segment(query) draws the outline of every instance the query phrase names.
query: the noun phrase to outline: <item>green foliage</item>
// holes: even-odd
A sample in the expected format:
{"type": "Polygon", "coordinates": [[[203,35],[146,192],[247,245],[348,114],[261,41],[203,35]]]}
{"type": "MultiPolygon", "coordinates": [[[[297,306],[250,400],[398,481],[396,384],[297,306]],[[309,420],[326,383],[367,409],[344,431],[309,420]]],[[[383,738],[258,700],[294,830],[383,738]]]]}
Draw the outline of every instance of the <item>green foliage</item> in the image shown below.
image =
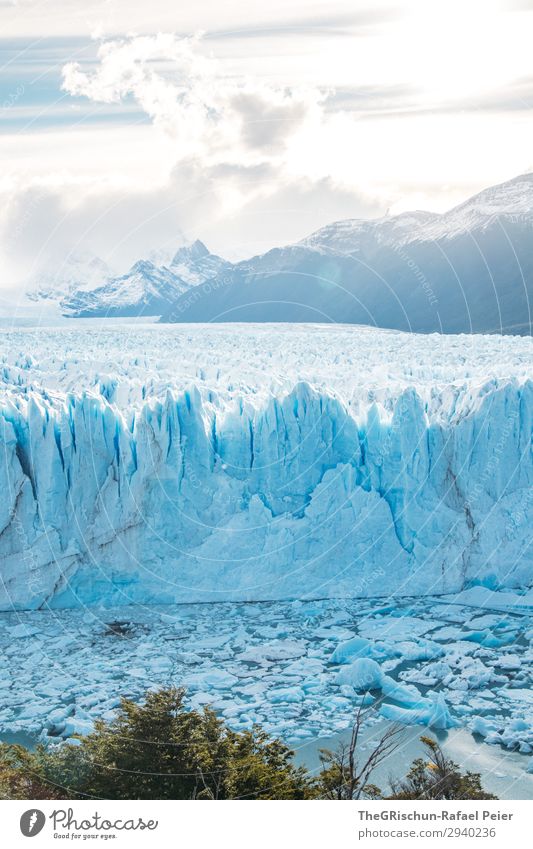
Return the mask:
{"type": "Polygon", "coordinates": [[[0,762],[5,798],[81,798],[92,796],[108,799],[219,799],[242,798],[281,799],[306,798],[312,791],[306,770],[293,767],[291,750],[279,740],[272,740],[258,728],[243,733],[233,732],[207,707],[202,712],[185,710],[183,689],[170,688],[147,694],[143,705],[123,698],[116,717],[109,722],[97,721],[93,733],[79,739],[79,745],[64,744],[48,751],[41,747],[34,753],[24,751],[9,754],[7,746],[2,747],[4,759],[12,757],[11,770],[20,775],[20,783],[16,783],[0,762]],[[33,791],[44,789],[45,795],[32,795],[33,791]],[[13,790],[23,795],[14,796],[13,790]]]}
{"type": "Polygon", "coordinates": [[[0,744],[0,799],[45,799],[62,798],[61,791],[42,779],[38,767],[38,760],[41,752],[32,753],[19,744],[0,744]]]}
{"type": "Polygon", "coordinates": [[[467,771],[464,775],[460,770],[459,766],[445,756],[437,742],[430,737],[422,736],[421,740],[426,750],[426,758],[418,758],[413,762],[406,778],[402,781],[393,783],[393,794],[388,798],[401,799],[430,799],[443,800],[496,799],[497,797],[485,791],[481,785],[480,774],[467,771]]]}
{"type": "MultiPolygon", "coordinates": [[[[0,744],[0,797],[6,799],[78,799],[90,797],[109,799],[296,799],[323,798],[336,799],[385,798],[370,779],[373,771],[396,748],[398,729],[388,727],[368,753],[358,760],[358,737],[364,717],[361,711],[357,713],[350,742],[340,745],[336,752],[321,751],[322,770],[316,779],[312,779],[304,768],[294,767],[293,753],[280,739],[271,739],[259,726],[244,732],[231,731],[208,707],[201,711],[185,710],[183,689],[170,688],[147,693],[142,705],[123,698],[116,717],[109,722],[97,721],[93,734],[47,749],[41,745],[32,753],[20,745],[0,744]]],[[[406,779],[392,783],[392,799],[496,799],[482,789],[479,774],[467,772],[463,775],[457,765],[445,757],[437,743],[429,737],[422,737],[427,755],[413,762],[406,779]]]]}

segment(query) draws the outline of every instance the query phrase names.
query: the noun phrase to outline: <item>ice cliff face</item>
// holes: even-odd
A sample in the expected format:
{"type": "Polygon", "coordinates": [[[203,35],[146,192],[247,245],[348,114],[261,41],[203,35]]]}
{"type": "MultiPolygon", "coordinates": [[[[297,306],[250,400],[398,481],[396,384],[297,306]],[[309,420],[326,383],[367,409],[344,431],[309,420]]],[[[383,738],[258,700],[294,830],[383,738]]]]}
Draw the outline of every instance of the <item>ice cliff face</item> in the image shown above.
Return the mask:
{"type": "MultiPolygon", "coordinates": [[[[213,379],[179,380],[154,393],[145,385],[121,394],[120,378],[95,381],[88,365],[76,389],[65,392],[69,363],[41,384],[38,363],[14,357],[3,368],[4,389],[0,420],[0,556],[2,609],[150,602],[242,600],[436,593],[458,590],[471,580],[510,586],[523,586],[532,580],[531,532],[533,468],[531,450],[533,383],[524,376],[521,354],[529,340],[507,340],[508,376],[489,379],[496,341],[484,339],[487,381],[471,380],[443,385],[430,380],[409,386],[388,378],[369,392],[358,386],[348,394],[349,372],[343,347],[372,345],[385,362],[402,334],[352,330],[339,330],[337,357],[342,380],[333,378],[330,391],[311,382],[303,366],[290,373],[290,361],[276,360],[280,331],[246,336],[241,346],[270,343],[262,352],[266,384],[270,359],[287,372],[286,383],[278,392],[261,391],[259,376],[237,390],[213,379]]],[[[223,365],[230,341],[220,332],[198,328],[187,336],[150,336],[159,343],[151,365],[162,373],[178,360],[168,344],[172,339],[186,360],[187,345],[196,342],[208,373],[215,360],[223,365]]],[[[448,337],[450,348],[463,363],[468,340],[448,337]]],[[[69,350],[70,367],[89,341],[88,331],[75,353],[69,350]]],[[[296,328],[302,346],[310,345],[309,335],[296,328]]],[[[417,345],[432,346],[430,337],[417,345]]],[[[112,356],[124,345],[119,339],[112,356]]]]}

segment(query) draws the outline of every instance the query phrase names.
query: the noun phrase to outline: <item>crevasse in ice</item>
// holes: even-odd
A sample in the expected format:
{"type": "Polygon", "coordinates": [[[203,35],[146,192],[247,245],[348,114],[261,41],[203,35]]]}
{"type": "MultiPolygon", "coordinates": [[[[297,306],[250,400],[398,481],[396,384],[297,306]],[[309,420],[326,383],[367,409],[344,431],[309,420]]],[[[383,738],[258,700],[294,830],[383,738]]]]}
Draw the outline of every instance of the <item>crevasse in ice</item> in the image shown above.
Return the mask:
{"type": "Polygon", "coordinates": [[[133,404],[120,402],[120,378],[107,378],[92,386],[47,389],[6,365],[0,419],[0,530],[1,608],[67,607],[82,604],[151,603],[430,594],[458,591],[474,581],[491,586],[521,587],[530,583],[533,565],[529,530],[533,516],[531,436],[533,404],[533,383],[522,375],[468,383],[467,389],[443,384],[402,386],[386,403],[360,393],[357,399],[306,379],[259,394],[255,385],[229,394],[216,385],[176,383],[133,404]]]}

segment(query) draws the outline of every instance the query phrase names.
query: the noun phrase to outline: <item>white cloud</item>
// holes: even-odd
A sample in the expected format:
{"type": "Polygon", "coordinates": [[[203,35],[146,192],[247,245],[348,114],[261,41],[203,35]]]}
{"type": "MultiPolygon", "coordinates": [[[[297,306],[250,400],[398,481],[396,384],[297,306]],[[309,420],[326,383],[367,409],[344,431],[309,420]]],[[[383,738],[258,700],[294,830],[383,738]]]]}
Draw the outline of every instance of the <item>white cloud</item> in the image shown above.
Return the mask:
{"type": "Polygon", "coordinates": [[[153,36],[141,36],[103,42],[98,51],[98,65],[95,71],[85,71],[78,63],[68,63],[63,70],[63,89],[72,95],[87,97],[96,102],[115,103],[132,97],[156,125],[175,140],[176,159],[194,157],[208,165],[227,162],[253,164],[276,160],[281,166],[284,152],[292,136],[304,127],[323,120],[321,105],[324,95],[315,88],[306,87],[278,88],[251,78],[236,79],[227,76],[214,58],[201,52],[198,38],[180,38],[173,34],[161,33],[153,36]]]}

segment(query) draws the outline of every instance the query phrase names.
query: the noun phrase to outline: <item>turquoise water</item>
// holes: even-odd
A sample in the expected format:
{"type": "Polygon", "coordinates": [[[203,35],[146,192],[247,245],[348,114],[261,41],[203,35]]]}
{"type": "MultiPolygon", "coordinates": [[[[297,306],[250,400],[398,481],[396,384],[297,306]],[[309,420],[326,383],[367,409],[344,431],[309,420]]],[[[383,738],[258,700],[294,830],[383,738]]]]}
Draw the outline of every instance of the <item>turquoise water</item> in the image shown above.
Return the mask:
{"type": "MultiPolygon", "coordinates": [[[[463,771],[480,772],[484,789],[503,799],[533,799],[533,776],[525,771],[530,756],[508,751],[500,747],[479,742],[465,729],[453,729],[447,732],[434,732],[420,726],[407,726],[402,731],[399,747],[384,763],[377,767],[371,781],[386,791],[390,776],[399,777],[405,775],[411,762],[424,751],[419,737],[424,734],[437,739],[447,756],[460,765],[463,771]]],[[[319,750],[323,748],[334,750],[340,743],[348,742],[352,730],[348,728],[329,736],[296,743],[295,760],[298,765],[304,765],[314,773],[320,769],[319,750]]],[[[371,747],[390,723],[380,721],[362,733],[361,757],[370,755],[371,747]]]]}

